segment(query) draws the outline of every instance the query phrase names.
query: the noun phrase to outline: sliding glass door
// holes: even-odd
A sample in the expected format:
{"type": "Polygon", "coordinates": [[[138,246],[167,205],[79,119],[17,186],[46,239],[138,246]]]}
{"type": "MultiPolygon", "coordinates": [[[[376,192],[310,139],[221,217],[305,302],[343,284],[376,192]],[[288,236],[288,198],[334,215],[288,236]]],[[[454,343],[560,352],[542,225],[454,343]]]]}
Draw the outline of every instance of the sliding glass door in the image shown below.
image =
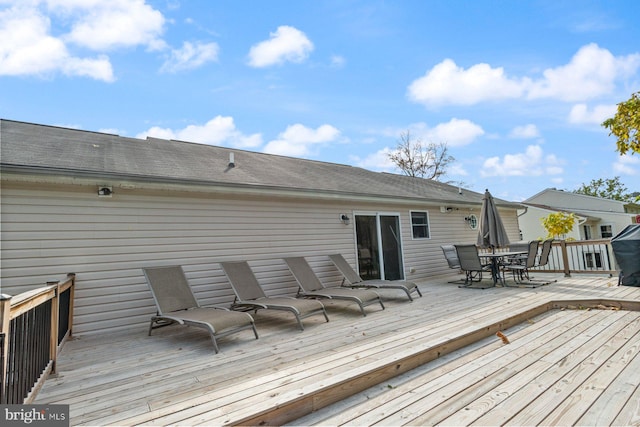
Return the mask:
{"type": "Polygon", "coordinates": [[[360,276],[366,280],[376,279],[399,280],[404,279],[399,215],[374,213],[374,214],[355,214],[356,230],[356,236],[358,251],[358,266],[360,276]]]}

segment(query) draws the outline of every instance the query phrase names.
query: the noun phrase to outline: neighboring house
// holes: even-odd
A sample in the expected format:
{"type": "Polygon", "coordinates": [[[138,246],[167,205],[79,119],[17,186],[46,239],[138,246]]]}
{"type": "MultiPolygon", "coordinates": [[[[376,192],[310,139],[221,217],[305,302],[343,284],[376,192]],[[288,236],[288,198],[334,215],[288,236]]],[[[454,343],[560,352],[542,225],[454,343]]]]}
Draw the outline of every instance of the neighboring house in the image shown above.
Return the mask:
{"type": "Polygon", "coordinates": [[[546,189],[522,202],[526,207],[525,211],[520,211],[519,222],[523,240],[531,240],[545,237],[547,233],[540,220],[551,213],[560,212],[574,213],[577,217],[573,230],[565,237],[580,240],[604,239],[613,237],[628,225],[637,222],[640,211],[638,205],[559,190],[553,189],[546,189]]]}
{"type": "MultiPolygon", "coordinates": [[[[74,272],[76,276],[74,335],[145,326],[156,309],[141,270],[142,266],[182,265],[200,303],[230,305],[234,296],[218,261],[249,260],[268,295],[296,294],[297,284],[280,258],[295,255],[305,256],[325,283],[340,284],[340,277],[326,255],[341,252],[364,276],[421,281],[450,273],[440,248],[441,244],[474,242],[483,194],[437,182],[354,167],[199,144],[150,138],[143,140],[106,134],[5,120],[0,120],[1,164],[1,267],[2,293],[14,295],[74,272]]],[[[518,240],[517,204],[496,199],[511,240],[518,240]]]]}

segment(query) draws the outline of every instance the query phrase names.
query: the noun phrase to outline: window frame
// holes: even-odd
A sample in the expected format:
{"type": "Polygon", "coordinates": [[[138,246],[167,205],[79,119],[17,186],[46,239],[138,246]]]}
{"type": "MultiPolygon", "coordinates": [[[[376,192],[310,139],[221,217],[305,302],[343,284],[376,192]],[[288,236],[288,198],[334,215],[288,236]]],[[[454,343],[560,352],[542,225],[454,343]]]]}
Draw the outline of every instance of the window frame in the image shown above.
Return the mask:
{"type": "Polygon", "coordinates": [[[603,239],[610,238],[614,237],[614,229],[613,224],[606,223],[608,224],[600,224],[599,226],[599,230],[600,238],[603,239]],[[607,227],[611,230],[610,231],[611,236],[606,236],[606,238],[603,234],[603,227],[607,227]]]}
{"type": "Polygon", "coordinates": [[[409,214],[411,227],[411,234],[413,240],[427,240],[431,239],[431,234],[429,212],[426,210],[410,210],[409,214]],[[425,224],[414,224],[414,220],[413,213],[420,214],[424,214],[425,224]],[[426,232],[426,236],[416,236],[415,229],[417,227],[423,227],[426,232]]]}
{"type": "Polygon", "coordinates": [[[476,215],[472,213],[468,215],[469,221],[468,219],[467,223],[470,229],[475,230],[477,230],[479,225],[479,221],[477,215],[476,215]],[[471,220],[471,218],[474,218],[474,220],[471,220]]]}
{"type": "Polygon", "coordinates": [[[592,252],[585,252],[584,254],[585,268],[593,270],[598,269],[603,269],[603,255],[601,251],[594,251],[592,252]]]}

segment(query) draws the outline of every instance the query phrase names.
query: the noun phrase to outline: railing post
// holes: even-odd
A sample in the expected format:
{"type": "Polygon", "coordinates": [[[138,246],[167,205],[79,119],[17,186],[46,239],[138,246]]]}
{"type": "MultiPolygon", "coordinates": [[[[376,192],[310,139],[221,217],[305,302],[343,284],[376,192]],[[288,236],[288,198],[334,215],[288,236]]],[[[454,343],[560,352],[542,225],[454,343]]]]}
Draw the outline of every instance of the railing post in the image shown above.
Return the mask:
{"type": "Polygon", "coordinates": [[[563,261],[564,276],[566,277],[570,277],[571,276],[570,271],[570,267],[568,253],[565,239],[560,241],[561,250],[563,261]]]}
{"type": "Polygon", "coordinates": [[[11,295],[0,294],[0,334],[2,334],[4,338],[2,341],[3,345],[0,349],[0,361],[2,361],[0,368],[0,404],[4,403],[4,401],[7,391],[5,387],[7,375],[8,355],[10,331],[10,319],[11,295]]]}
{"type": "Polygon", "coordinates": [[[70,295],[69,307],[68,330],[68,336],[71,337],[72,335],[73,323],[74,311],[75,289],[75,285],[76,273],[67,273],[67,278],[71,280],[70,295]]]}
{"type": "MultiPolygon", "coordinates": [[[[617,268],[615,264],[615,254],[612,253],[613,249],[611,243],[611,239],[609,239],[605,246],[606,250],[607,262],[608,266],[608,270],[616,270],[617,268]],[[613,258],[614,262],[612,264],[612,260],[613,258]]],[[[610,272],[609,277],[613,277],[613,276],[610,272]]]]}
{"type": "Polygon", "coordinates": [[[59,299],[60,291],[60,281],[48,281],[46,286],[56,286],[55,296],[53,298],[51,302],[51,320],[50,322],[51,336],[49,344],[49,358],[51,361],[51,372],[52,374],[56,372],[57,351],[58,345],[59,321],[59,311],[60,297],[59,299]]]}

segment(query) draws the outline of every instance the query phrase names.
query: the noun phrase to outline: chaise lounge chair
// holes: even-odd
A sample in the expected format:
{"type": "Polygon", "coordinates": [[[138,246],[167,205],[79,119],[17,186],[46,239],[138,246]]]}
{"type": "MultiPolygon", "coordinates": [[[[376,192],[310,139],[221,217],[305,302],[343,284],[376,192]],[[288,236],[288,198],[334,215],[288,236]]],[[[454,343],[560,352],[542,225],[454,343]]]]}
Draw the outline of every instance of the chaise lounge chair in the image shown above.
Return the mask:
{"type": "Polygon", "coordinates": [[[247,313],[231,311],[225,308],[215,307],[200,307],[195,297],[180,266],[169,266],[161,267],[142,268],[157,307],[157,315],[152,316],[149,328],[149,336],[153,329],[175,323],[184,325],[204,328],[209,332],[214,345],[215,353],[219,353],[217,338],[246,329],[252,329],[257,340],[258,334],[252,317],[247,313]]]}
{"type": "Polygon", "coordinates": [[[416,284],[412,282],[399,280],[395,281],[385,280],[363,280],[341,254],[328,255],[331,260],[344,277],[343,282],[348,281],[351,288],[380,288],[399,289],[405,292],[410,301],[414,301],[411,295],[415,291],[421,298],[422,294],[416,284]]]}
{"type": "Polygon", "coordinates": [[[377,303],[384,309],[384,305],[379,295],[374,291],[366,289],[356,289],[333,287],[325,287],[320,281],[312,269],[303,257],[290,257],[284,259],[299,285],[299,295],[303,297],[316,298],[323,298],[350,301],[358,304],[363,315],[366,316],[364,309],[366,306],[377,303]]]}
{"type": "Polygon", "coordinates": [[[237,262],[224,262],[220,263],[234,291],[236,298],[232,306],[233,310],[241,310],[252,309],[256,311],[260,309],[281,310],[292,312],[296,318],[301,331],[304,327],[301,320],[307,317],[317,314],[323,314],[327,322],[329,321],[323,304],[319,301],[315,300],[305,300],[288,297],[268,297],[260,286],[255,276],[248,263],[244,261],[237,262]]]}

